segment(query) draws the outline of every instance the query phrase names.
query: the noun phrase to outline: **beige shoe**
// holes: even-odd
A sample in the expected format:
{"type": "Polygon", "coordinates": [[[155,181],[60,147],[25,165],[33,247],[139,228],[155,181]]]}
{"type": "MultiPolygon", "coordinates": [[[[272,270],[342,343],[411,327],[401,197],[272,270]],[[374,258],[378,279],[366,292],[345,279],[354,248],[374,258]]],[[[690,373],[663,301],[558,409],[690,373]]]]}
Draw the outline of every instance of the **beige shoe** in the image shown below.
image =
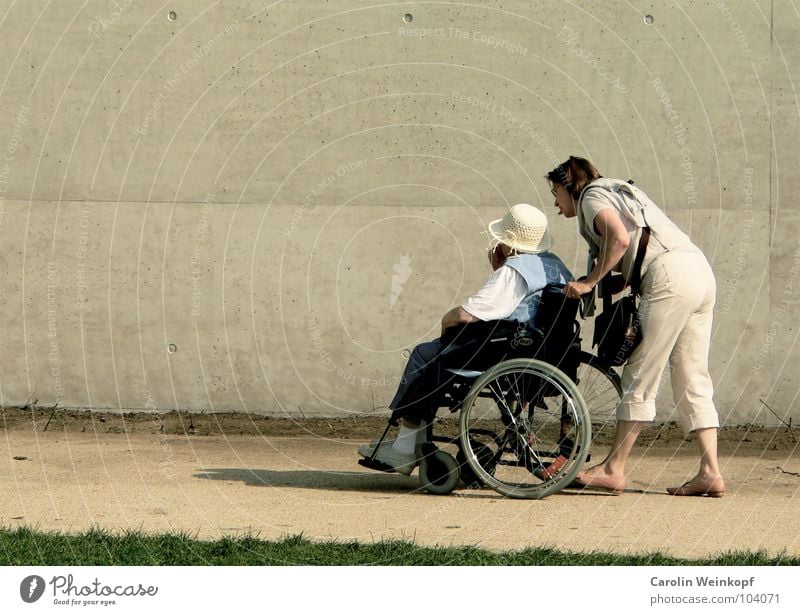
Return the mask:
{"type": "MultiPolygon", "coordinates": [[[[393,448],[391,442],[384,442],[378,449],[376,454],[373,460],[390,467],[397,472],[406,475],[410,475],[413,470],[418,464],[418,459],[416,455],[412,453],[402,453],[393,448]]],[[[370,448],[365,445],[359,448],[359,453],[366,457],[371,456],[374,448],[370,448]],[[363,455],[362,450],[370,450],[368,455],[363,455]]]]}

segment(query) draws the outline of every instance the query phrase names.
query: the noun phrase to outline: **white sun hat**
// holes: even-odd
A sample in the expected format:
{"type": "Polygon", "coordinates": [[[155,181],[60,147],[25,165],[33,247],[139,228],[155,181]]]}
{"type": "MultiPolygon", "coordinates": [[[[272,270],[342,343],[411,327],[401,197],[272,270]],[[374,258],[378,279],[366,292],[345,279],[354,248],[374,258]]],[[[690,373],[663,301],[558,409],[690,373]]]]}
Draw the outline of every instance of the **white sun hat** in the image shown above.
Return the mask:
{"type": "Polygon", "coordinates": [[[517,204],[512,207],[503,218],[491,222],[488,227],[489,234],[496,240],[520,252],[529,253],[537,253],[550,250],[553,244],[553,240],[547,230],[548,223],[546,215],[540,209],[528,204],[517,204]]]}

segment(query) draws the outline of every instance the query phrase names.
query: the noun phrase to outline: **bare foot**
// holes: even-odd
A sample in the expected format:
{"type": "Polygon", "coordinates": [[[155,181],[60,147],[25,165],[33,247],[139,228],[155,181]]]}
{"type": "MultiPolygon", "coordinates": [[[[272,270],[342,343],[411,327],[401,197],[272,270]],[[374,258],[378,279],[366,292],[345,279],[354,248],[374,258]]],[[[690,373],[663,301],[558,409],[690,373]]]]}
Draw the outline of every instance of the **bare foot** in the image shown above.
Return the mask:
{"type": "Polygon", "coordinates": [[[626,484],[624,475],[619,473],[613,473],[608,471],[605,465],[598,465],[578,474],[574,482],[581,486],[601,489],[610,491],[616,495],[621,494],[625,488],[626,484]]]}
{"type": "Polygon", "coordinates": [[[711,477],[698,475],[693,478],[679,487],[667,488],[667,492],[671,495],[678,496],[708,496],[717,498],[722,497],[725,493],[726,489],[724,481],[721,476],[711,477]]]}

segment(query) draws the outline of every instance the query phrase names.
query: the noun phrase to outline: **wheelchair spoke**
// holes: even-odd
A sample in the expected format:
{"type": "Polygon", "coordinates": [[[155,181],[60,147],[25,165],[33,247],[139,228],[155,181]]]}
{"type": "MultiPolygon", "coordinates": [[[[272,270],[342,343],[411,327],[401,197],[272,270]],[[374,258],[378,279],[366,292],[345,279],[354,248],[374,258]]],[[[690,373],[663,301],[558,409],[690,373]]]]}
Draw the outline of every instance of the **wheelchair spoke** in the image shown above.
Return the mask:
{"type": "Polygon", "coordinates": [[[591,429],[585,407],[572,381],[557,369],[538,360],[517,359],[502,363],[488,371],[476,381],[466,398],[461,414],[461,443],[467,463],[479,481],[510,497],[536,498],[545,496],[573,479],[583,462],[578,452],[587,449],[591,429]]]}
{"type": "MultiPolygon", "coordinates": [[[[524,399],[520,396],[516,386],[515,385],[516,383],[509,380],[509,376],[506,376],[506,381],[508,382],[508,386],[509,390],[514,392],[515,400],[519,407],[524,407],[524,399]]],[[[520,380],[518,378],[514,380],[520,380]]]]}
{"type": "Polygon", "coordinates": [[[489,388],[493,395],[492,395],[495,402],[504,406],[505,414],[516,427],[516,419],[513,412],[510,407],[506,401],[499,383],[498,381],[497,385],[497,391],[495,388],[495,383],[492,383],[489,388]]]}
{"type": "Polygon", "coordinates": [[[603,365],[597,358],[586,352],[581,352],[576,382],[578,390],[581,394],[594,421],[602,423],[615,418],[616,410],[621,398],[622,392],[620,377],[614,370],[603,365]]]}
{"type": "Polygon", "coordinates": [[[518,414],[519,421],[515,421],[513,435],[515,442],[514,451],[517,457],[517,466],[526,467],[531,473],[537,467],[543,467],[543,462],[539,452],[533,448],[532,443],[535,439],[532,418],[534,410],[530,410],[531,400],[530,391],[525,390],[519,391],[524,385],[532,379],[522,374],[510,374],[505,377],[509,391],[513,392],[516,402],[520,408],[527,411],[527,419],[520,410],[518,414]]]}

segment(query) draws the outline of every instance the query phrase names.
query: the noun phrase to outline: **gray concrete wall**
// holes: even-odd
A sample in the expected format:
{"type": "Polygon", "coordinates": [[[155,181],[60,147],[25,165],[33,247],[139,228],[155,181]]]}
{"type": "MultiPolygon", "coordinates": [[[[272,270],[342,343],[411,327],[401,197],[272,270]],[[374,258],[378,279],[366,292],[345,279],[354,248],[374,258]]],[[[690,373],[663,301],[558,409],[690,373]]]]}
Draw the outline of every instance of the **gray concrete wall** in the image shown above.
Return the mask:
{"type": "MultiPolygon", "coordinates": [[[[403,363],[403,350],[436,335],[440,314],[468,296],[488,273],[481,230],[514,202],[531,202],[554,214],[543,174],[571,153],[589,156],[607,176],[634,177],[704,249],[720,283],[712,355],[718,407],[727,423],[775,423],[763,400],[783,419],[798,419],[798,297],[800,286],[799,138],[800,17],[792,3],[767,0],[646,3],[524,1],[444,3],[206,1],[12,2],[0,3],[0,227],[2,234],[0,402],[86,408],[232,411],[303,416],[370,412],[388,404],[403,363]]],[[[550,216],[559,255],[581,273],[586,250],[572,222],[550,216]]],[[[658,418],[669,419],[673,408],[666,394],[658,418]]]]}

